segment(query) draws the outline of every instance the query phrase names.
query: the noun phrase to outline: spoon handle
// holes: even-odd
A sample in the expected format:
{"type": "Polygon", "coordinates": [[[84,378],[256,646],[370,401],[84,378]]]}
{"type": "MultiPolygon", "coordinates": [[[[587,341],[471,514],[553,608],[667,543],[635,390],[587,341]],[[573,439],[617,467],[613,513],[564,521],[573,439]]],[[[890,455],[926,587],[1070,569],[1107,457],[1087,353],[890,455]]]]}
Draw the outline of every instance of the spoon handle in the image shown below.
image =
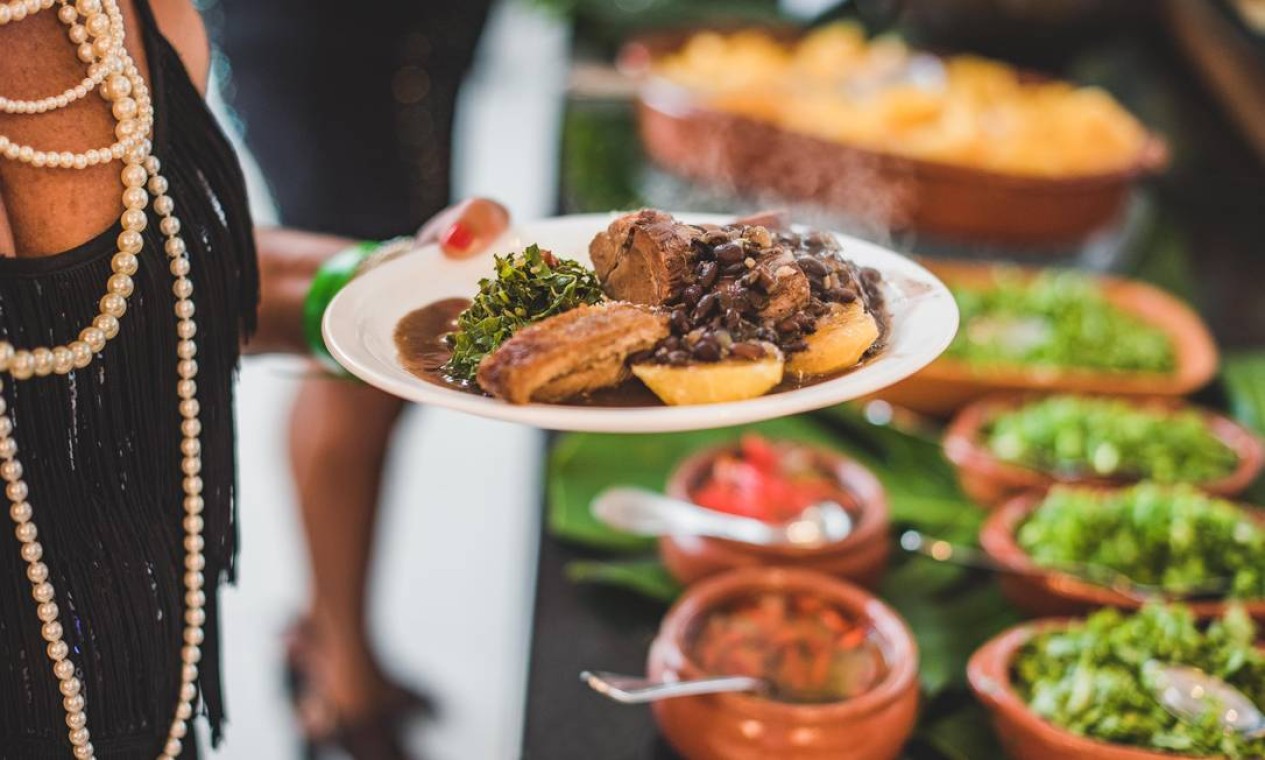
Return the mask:
{"type": "Polygon", "coordinates": [[[1003,564],[984,551],[971,547],[927,536],[916,530],[908,530],[900,535],[900,545],[907,551],[918,553],[940,562],[999,572],[1015,573],[1022,571],[1003,564]]]}
{"type": "Polygon", "coordinates": [[[1028,568],[1007,565],[980,549],[926,536],[915,530],[909,530],[900,535],[900,545],[907,551],[919,553],[936,561],[1013,575],[1040,577],[1055,580],[1070,578],[1112,590],[1139,601],[1144,602],[1155,597],[1141,589],[1124,575],[1104,568],[1092,568],[1084,565],[1028,568]]]}
{"type": "Polygon", "coordinates": [[[667,497],[651,491],[635,488],[617,487],[605,490],[594,499],[591,507],[593,514],[608,525],[634,534],[654,536],[671,535],[697,535],[724,538],[752,544],[769,544],[779,542],[779,537],[772,527],[756,519],[717,513],[680,500],[667,497]]]}
{"type": "Polygon", "coordinates": [[[1048,578],[1057,583],[1070,579],[1105,588],[1143,603],[1157,599],[1166,599],[1174,601],[1202,598],[1212,595],[1223,595],[1230,585],[1225,578],[1214,578],[1185,589],[1170,589],[1139,583],[1123,573],[1104,566],[1081,563],[1065,563],[1043,566],[1020,567],[1004,564],[982,550],[927,536],[915,530],[908,530],[900,536],[900,545],[907,551],[919,553],[937,561],[1009,574],[1048,578]]]}
{"type": "Polygon", "coordinates": [[[598,671],[583,671],[580,679],[594,690],[614,701],[624,704],[641,704],[671,698],[719,693],[757,691],[765,688],[765,682],[761,679],[739,676],[705,678],[683,681],[662,681],[598,671]]]}

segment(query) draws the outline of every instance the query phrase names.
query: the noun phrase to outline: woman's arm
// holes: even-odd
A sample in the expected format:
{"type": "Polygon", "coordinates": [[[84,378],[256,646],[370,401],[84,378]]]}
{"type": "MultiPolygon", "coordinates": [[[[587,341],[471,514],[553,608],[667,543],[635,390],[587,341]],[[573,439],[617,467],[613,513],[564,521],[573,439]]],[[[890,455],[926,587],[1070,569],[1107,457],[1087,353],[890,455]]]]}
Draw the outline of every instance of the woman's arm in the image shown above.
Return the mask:
{"type": "MultiPolygon", "coordinates": [[[[345,238],[284,228],[258,228],[255,235],[260,264],[261,290],[258,330],[247,350],[252,353],[309,353],[303,330],[304,303],[317,270],[328,258],[357,242],[345,238]]],[[[450,207],[436,216],[421,229],[416,238],[418,245],[438,242],[446,255],[457,258],[482,250],[507,228],[509,219],[507,211],[496,202],[486,199],[470,199],[450,207]]]]}

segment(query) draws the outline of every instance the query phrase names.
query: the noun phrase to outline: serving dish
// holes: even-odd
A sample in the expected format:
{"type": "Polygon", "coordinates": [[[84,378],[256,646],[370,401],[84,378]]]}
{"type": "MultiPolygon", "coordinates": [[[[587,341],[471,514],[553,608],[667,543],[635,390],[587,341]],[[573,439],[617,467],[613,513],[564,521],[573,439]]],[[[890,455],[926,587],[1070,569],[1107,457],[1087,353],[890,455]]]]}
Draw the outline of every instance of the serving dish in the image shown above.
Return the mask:
{"type": "MultiPolygon", "coordinates": [[[[717,427],[783,416],[835,404],[874,392],[919,370],[946,348],[956,328],[957,310],[947,289],[921,266],[878,246],[841,235],[834,235],[851,261],[880,271],[890,324],[885,348],[856,368],[822,382],[743,401],[691,406],[578,406],[538,403],[515,404],[424,380],[402,367],[393,334],[401,318],[420,307],[447,299],[469,297],[489,273],[494,255],[534,244],[589,267],[592,263],[588,253],[590,242],[616,215],[597,214],[555,218],[518,226],[483,255],[461,261],[447,260],[435,246],[427,246],[377,266],[351,282],[332,301],[323,321],[324,337],[333,356],[354,375],[386,391],[409,400],[438,405],[473,414],[552,429],[622,432],[649,432],[717,427]]],[[[677,214],[683,222],[722,224],[731,220],[713,215],[677,214]]]]}
{"type": "MultiPolygon", "coordinates": [[[[1143,605],[1140,600],[1101,586],[1090,584],[1065,575],[1023,573],[999,574],[999,582],[1003,593],[1010,602],[1032,617],[1079,615],[1100,607],[1114,607],[1122,609],[1138,609],[1143,605]]],[[[1009,500],[987,518],[980,531],[980,546],[992,557],[1003,565],[1020,570],[1032,570],[1038,567],[1016,541],[1016,533],[1025,521],[1040,504],[1042,495],[1038,493],[1024,493],[1009,500]]],[[[1191,600],[1187,604],[1199,618],[1213,618],[1224,614],[1229,603],[1221,599],[1209,600],[1191,600]]],[[[1265,622],[1265,599],[1237,600],[1255,620],[1265,622]]],[[[1249,513],[1258,522],[1265,526],[1265,511],[1253,508],[1249,513]]]]}
{"type": "Polygon", "coordinates": [[[1045,720],[1032,711],[1014,689],[1011,674],[1012,663],[1019,649],[1038,633],[1066,625],[1068,621],[1048,620],[1014,627],[998,635],[974,653],[968,664],[967,672],[969,683],[976,696],[989,711],[998,737],[1008,757],[1014,760],[1178,760],[1197,760],[1193,757],[1117,745],[1077,735],[1045,720]]]}
{"type": "MultiPolygon", "coordinates": [[[[826,448],[795,444],[811,453],[821,468],[837,479],[839,503],[853,516],[853,532],[841,541],[818,548],[787,546],[763,546],[701,536],[664,536],[659,539],[660,556],[669,571],[681,584],[689,585],[703,578],[741,567],[776,566],[813,570],[848,580],[869,588],[877,586],[886,567],[890,551],[889,510],[884,490],[876,477],[860,464],[826,448]]],[[[672,473],[667,484],[668,496],[689,501],[719,453],[731,450],[733,446],[720,446],[701,451],[682,461],[672,473]]]]}
{"type": "MultiPolygon", "coordinates": [[[[987,508],[994,508],[1023,492],[1044,492],[1056,484],[1076,484],[1105,487],[1117,486],[1137,481],[1129,479],[1051,473],[1002,460],[992,453],[983,439],[984,428],[1000,414],[1010,411],[1037,397],[1031,394],[1002,394],[975,401],[960,411],[949,424],[944,439],[945,456],[955,465],[962,490],[975,502],[987,508]]],[[[1232,473],[1222,478],[1193,484],[1204,491],[1218,496],[1231,497],[1238,495],[1255,481],[1265,462],[1265,448],[1259,438],[1245,427],[1225,416],[1206,409],[1198,409],[1212,433],[1238,456],[1238,465],[1232,473]]],[[[1183,409],[1181,402],[1169,399],[1139,399],[1137,403],[1167,410],[1183,409]]]]}
{"type": "MultiPolygon", "coordinates": [[[[978,367],[960,359],[941,357],[915,375],[877,394],[884,401],[929,415],[946,416],[980,397],[1002,391],[1037,391],[1129,396],[1172,397],[1186,395],[1207,384],[1216,375],[1219,359],[1217,347],[1209,331],[1197,313],[1184,302],[1158,288],[1139,281],[1099,274],[1096,278],[1107,301],[1167,333],[1174,347],[1176,366],[1172,373],[1108,372],[1078,369],[1027,367],[1018,365],[978,367]]],[[[1028,281],[1041,273],[1040,268],[1024,268],[925,259],[921,263],[948,285],[979,288],[996,285],[999,276],[1018,277],[1028,281]]]]}
{"type": "MultiPolygon", "coordinates": [[[[647,36],[629,43],[621,55],[624,69],[640,77],[637,111],[641,140],[650,158],[669,171],[702,181],[721,183],[749,193],[770,193],[785,199],[808,202],[848,213],[880,228],[914,229],[947,239],[989,242],[1024,247],[1076,243],[1121,217],[1133,182],[1162,170],[1169,160],[1165,141],[1150,134],[1132,160],[1117,168],[1068,176],[1023,175],[891,153],[784,128],[777,124],[714,106],[696,92],[655,73],[655,63],[683,48],[695,30],[647,36]]],[[[790,42],[794,34],[774,29],[770,36],[790,42]]]]}
{"type": "Polygon", "coordinates": [[[907,626],[893,610],[870,594],[846,582],[817,573],[787,568],[745,568],[704,580],[688,589],[666,616],[649,653],[648,670],[650,678],[695,678],[704,674],[689,656],[690,638],[705,615],[727,601],[764,591],[812,594],[832,604],[857,621],[868,625],[888,667],[884,675],[869,691],[841,702],[817,704],[790,704],[746,694],[722,694],[665,700],[652,707],[661,731],[677,751],[690,760],[763,760],[774,756],[782,760],[894,760],[913,729],[918,704],[917,647],[907,626]]]}

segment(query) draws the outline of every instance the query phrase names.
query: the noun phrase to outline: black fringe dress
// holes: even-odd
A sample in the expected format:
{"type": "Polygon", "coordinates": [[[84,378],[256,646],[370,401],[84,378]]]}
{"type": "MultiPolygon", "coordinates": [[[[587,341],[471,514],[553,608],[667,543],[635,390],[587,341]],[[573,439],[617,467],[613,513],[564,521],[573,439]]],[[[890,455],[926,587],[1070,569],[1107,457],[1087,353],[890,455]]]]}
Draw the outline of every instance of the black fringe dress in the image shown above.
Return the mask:
{"type": "MultiPolygon", "coordinates": [[[[182,484],[172,283],[157,225],[151,223],[121,332],[88,367],[70,374],[14,382],[4,376],[6,398],[65,632],[87,701],[88,724],[98,759],[152,760],[161,752],[178,698],[183,610],[182,484]]],[[[234,521],[235,474],[233,392],[240,340],[252,329],[257,301],[257,267],[243,177],[233,152],[169,43],[159,34],[145,0],[135,1],[143,27],[156,113],[154,153],[161,159],[189,251],[198,325],[198,391],[201,404],[207,607],[206,638],[200,667],[198,712],[208,717],[213,740],[218,740],[224,715],[216,586],[231,578],[236,541],[234,521]]],[[[0,760],[62,760],[72,757],[57,680],[53,677],[5,499],[0,502],[0,612],[0,760]]],[[[0,258],[0,336],[20,347],[69,342],[94,317],[110,270],[118,226],[77,248],[48,258],[0,258]]],[[[196,739],[186,739],[183,758],[197,757],[196,739]]]]}

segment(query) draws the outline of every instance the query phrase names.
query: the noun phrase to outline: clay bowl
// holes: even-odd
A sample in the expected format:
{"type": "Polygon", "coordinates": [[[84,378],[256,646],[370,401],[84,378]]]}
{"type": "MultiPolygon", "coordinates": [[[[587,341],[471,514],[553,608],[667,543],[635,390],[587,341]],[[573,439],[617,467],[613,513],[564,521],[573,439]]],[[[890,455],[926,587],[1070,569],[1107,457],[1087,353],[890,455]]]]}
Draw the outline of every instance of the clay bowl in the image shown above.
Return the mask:
{"type": "MultiPolygon", "coordinates": [[[[1080,615],[1101,607],[1113,607],[1131,610],[1141,607],[1140,601],[1112,590],[1060,575],[1036,575],[1003,573],[998,576],[1003,595],[1020,610],[1033,617],[1080,615]]],[[[1036,565],[1016,541],[1016,533],[1043,498],[1041,494],[1027,493],[1013,498],[991,514],[981,528],[980,543],[985,552],[1006,566],[1018,570],[1036,569],[1036,565]]],[[[1223,615],[1229,605],[1221,600],[1199,600],[1186,603],[1200,619],[1209,619],[1223,615]]],[[[1265,599],[1238,601],[1255,620],[1265,623],[1265,599]]],[[[1250,512],[1252,518],[1265,525],[1265,511],[1253,508],[1250,512]]]]}
{"type": "Polygon", "coordinates": [[[914,727],[918,703],[917,648],[909,628],[894,611],[871,594],[851,584],[819,573],[785,568],[746,568],[710,578],[690,588],[667,614],[649,653],[648,670],[650,678],[696,678],[705,674],[689,658],[689,637],[708,613],[734,599],[766,590],[816,594],[873,631],[872,639],[881,649],[889,670],[871,690],[850,700],[824,704],[787,704],[748,694],[721,694],[664,700],[653,704],[654,715],[665,738],[688,760],[895,760],[914,727]]]}
{"type": "MultiPolygon", "coordinates": [[[[1057,392],[1133,396],[1173,397],[1186,395],[1208,383],[1218,371],[1218,353],[1215,342],[1200,317],[1183,302],[1160,289],[1138,281],[1101,275],[1097,276],[1106,297],[1118,307],[1167,332],[1175,348],[1177,366],[1172,373],[1111,372],[1077,369],[1036,368],[1021,366],[975,367],[964,361],[942,356],[924,369],[878,394],[885,401],[928,415],[946,416],[981,397],[1001,391],[1024,392],[1057,392]]],[[[926,260],[920,262],[949,286],[981,287],[995,284],[1000,269],[994,265],[926,260]]],[[[1027,278],[1035,277],[1040,270],[1008,267],[1005,271],[1027,278]]]]}
{"type": "MultiPolygon", "coordinates": [[[[664,536],[659,541],[660,555],[671,574],[683,584],[688,585],[709,576],[739,567],[784,566],[813,570],[853,581],[869,588],[877,587],[886,568],[890,551],[889,510],[884,490],[876,477],[856,462],[828,449],[794,443],[789,445],[810,450],[824,472],[833,474],[839,483],[838,501],[854,518],[854,531],[842,541],[819,548],[757,546],[721,539],[696,536],[664,536]]],[[[704,450],[682,461],[669,477],[667,495],[687,501],[709,472],[713,461],[721,453],[733,449],[729,444],[704,450]]]]}
{"type": "MultiPolygon", "coordinates": [[[[1003,461],[990,452],[983,439],[982,430],[1000,414],[1016,409],[1038,396],[1017,394],[991,397],[973,403],[961,410],[948,427],[944,440],[945,455],[955,465],[962,490],[977,504],[992,509],[1020,493],[1031,491],[1043,493],[1056,484],[1074,484],[1107,487],[1125,485],[1136,481],[1132,479],[1050,473],[1003,461]]],[[[1225,477],[1194,484],[1209,494],[1225,497],[1235,497],[1253,483],[1265,462],[1265,447],[1257,436],[1229,418],[1211,411],[1189,406],[1175,400],[1147,399],[1135,403],[1170,410],[1196,408],[1214,434],[1238,455],[1237,469],[1225,477]]]]}
{"type": "MultiPolygon", "coordinates": [[[[712,108],[687,89],[652,75],[654,60],[681,47],[691,34],[679,32],[651,36],[630,42],[619,56],[624,70],[642,78],[637,107],[640,136],[648,156],[667,170],[697,180],[728,185],[739,191],[766,194],[770,192],[789,200],[808,202],[847,213],[886,228],[915,230],[958,241],[980,241],[1020,247],[1074,243],[1119,218],[1133,183],[1142,176],[1159,172],[1168,164],[1168,151],[1162,139],[1152,136],[1128,166],[1114,172],[1061,178],[1016,175],[900,156],[784,130],[773,124],[712,108]]],[[[772,35],[791,41],[785,30],[772,29],[772,35]]]]}
{"type": "Polygon", "coordinates": [[[1191,760],[1192,756],[1178,755],[1122,746],[1080,736],[1055,725],[1036,715],[1014,690],[1011,679],[1011,665],[1018,650],[1033,636],[1042,631],[1066,625],[1065,621],[1054,620],[1017,626],[1002,633],[981,647],[970,659],[967,670],[968,680],[977,697],[990,712],[995,730],[1007,756],[1015,760],[1177,760],[1181,758],[1191,760]]]}

